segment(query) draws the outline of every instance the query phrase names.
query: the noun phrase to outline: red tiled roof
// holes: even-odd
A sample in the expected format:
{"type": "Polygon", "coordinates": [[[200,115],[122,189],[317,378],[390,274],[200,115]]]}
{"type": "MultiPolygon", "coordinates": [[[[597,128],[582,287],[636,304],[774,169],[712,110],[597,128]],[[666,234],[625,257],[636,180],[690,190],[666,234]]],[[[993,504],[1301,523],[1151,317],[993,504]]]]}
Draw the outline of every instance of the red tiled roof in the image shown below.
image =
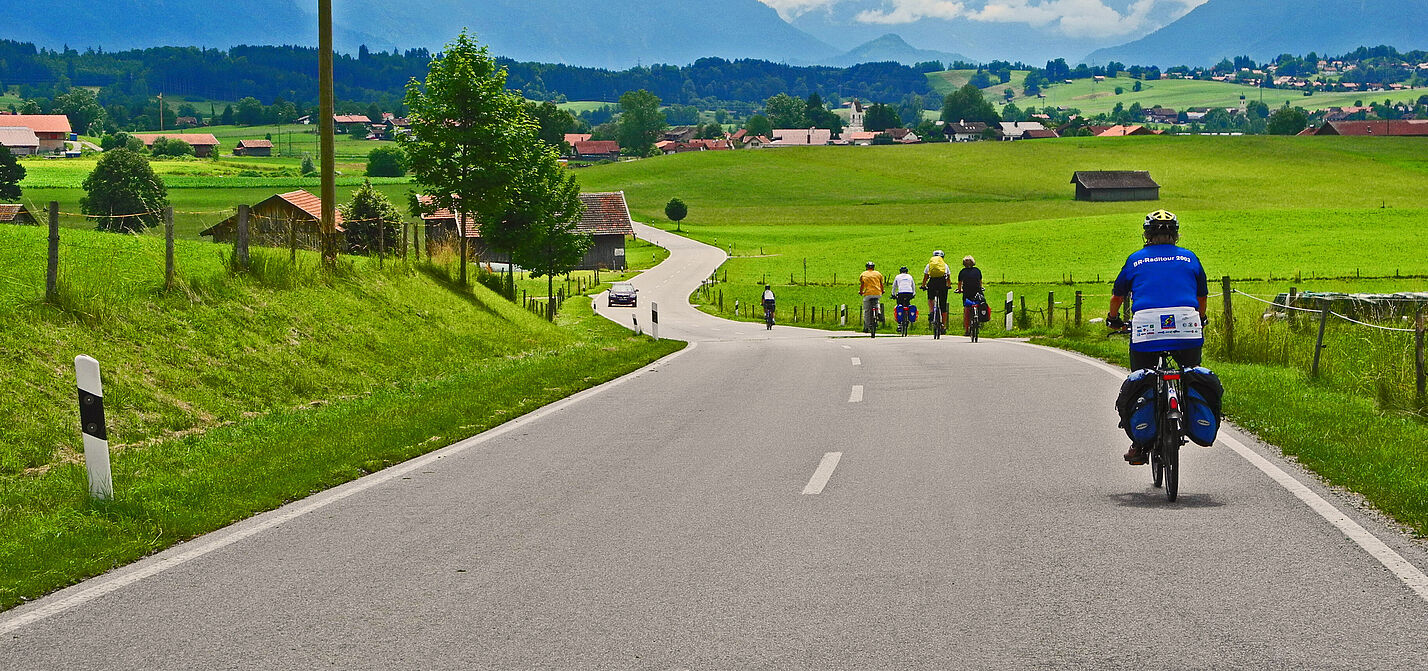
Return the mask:
{"type": "Polygon", "coordinates": [[[585,133],[568,133],[564,135],[564,142],[573,145],[577,143],[590,141],[591,138],[591,134],[585,133]]]}
{"type": "Polygon", "coordinates": [[[0,204],[0,222],[13,222],[17,220],[22,212],[28,219],[34,219],[22,204],[0,204]]]}
{"type": "Polygon", "coordinates": [[[576,154],[582,155],[618,153],[620,149],[619,143],[615,141],[586,141],[573,143],[576,154]]]}
{"type": "Polygon", "coordinates": [[[1394,121],[1330,121],[1321,127],[1318,134],[1325,135],[1372,136],[1428,136],[1428,120],[1398,120],[1394,121]]]}
{"type": "Polygon", "coordinates": [[[1060,137],[1054,130],[1046,129],[1036,130],[1038,129],[1031,129],[1024,132],[1023,137],[1025,139],[1056,139],[1060,137]]]}
{"type": "Polygon", "coordinates": [[[582,193],[578,196],[585,207],[577,230],[594,235],[634,235],[628,207],[622,191],[620,192],[582,193]]]}
{"type": "Polygon", "coordinates": [[[362,123],[367,124],[372,122],[366,115],[334,115],[334,123],[342,124],[347,123],[362,123]]]}
{"type": "MultiPolygon", "coordinates": [[[[451,221],[454,228],[457,217],[455,212],[448,208],[437,208],[428,213],[421,214],[422,220],[427,222],[440,221],[451,221]]],[[[472,217],[467,215],[465,225],[465,237],[472,238],[479,238],[479,223],[472,217]]],[[[418,202],[423,206],[432,206],[433,198],[429,195],[418,195],[418,202]]]]}
{"type": "MultiPolygon", "coordinates": [[[[314,220],[321,221],[322,213],[322,205],[320,197],[301,189],[295,191],[279,194],[273,197],[282,199],[313,218],[314,220]]],[[[342,225],[343,219],[341,210],[334,212],[337,231],[343,231],[342,225]]]]}
{"type": "Polygon", "coordinates": [[[170,133],[142,134],[137,133],[132,136],[139,139],[147,146],[151,146],[156,139],[160,137],[164,137],[173,140],[181,140],[192,146],[215,146],[220,143],[213,134],[206,134],[170,133]]]}
{"type": "Polygon", "coordinates": [[[12,127],[26,127],[37,133],[63,133],[67,134],[71,132],[71,125],[66,115],[36,115],[18,114],[16,115],[6,115],[1,125],[12,127]]]}
{"type": "Polygon", "coordinates": [[[237,143],[239,147],[248,148],[272,148],[273,144],[270,140],[262,139],[250,139],[248,140],[241,140],[237,143]]]}

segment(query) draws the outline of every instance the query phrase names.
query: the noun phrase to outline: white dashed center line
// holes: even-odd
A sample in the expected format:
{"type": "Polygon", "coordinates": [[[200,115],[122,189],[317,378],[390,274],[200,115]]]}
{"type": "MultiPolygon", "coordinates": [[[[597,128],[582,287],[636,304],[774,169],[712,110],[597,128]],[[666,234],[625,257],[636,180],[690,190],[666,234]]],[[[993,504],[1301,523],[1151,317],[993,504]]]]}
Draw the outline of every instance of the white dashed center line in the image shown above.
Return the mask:
{"type": "Polygon", "coordinates": [[[862,363],[860,357],[852,357],[851,362],[853,366],[860,366],[862,363]]]}
{"type": "Polygon", "coordinates": [[[850,403],[857,403],[862,401],[864,388],[862,385],[854,385],[851,389],[849,400],[850,403]]]}
{"type": "Polygon", "coordinates": [[[829,452],[824,455],[811,478],[801,493],[807,495],[815,495],[820,494],[829,481],[841,458],[841,452],[829,452]]]}

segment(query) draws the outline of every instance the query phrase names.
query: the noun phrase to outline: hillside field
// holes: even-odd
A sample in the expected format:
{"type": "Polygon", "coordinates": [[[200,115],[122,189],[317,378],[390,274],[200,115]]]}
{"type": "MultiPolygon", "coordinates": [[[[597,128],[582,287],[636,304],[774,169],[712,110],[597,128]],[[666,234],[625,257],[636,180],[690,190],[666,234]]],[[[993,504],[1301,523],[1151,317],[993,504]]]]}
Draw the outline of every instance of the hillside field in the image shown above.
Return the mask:
{"type": "MultiPolygon", "coordinates": [[[[1428,93],[1428,88],[1391,92],[1318,92],[1306,97],[1302,92],[1282,89],[1263,89],[1233,83],[1177,79],[1165,79],[1142,82],[1143,90],[1135,93],[1132,89],[1136,80],[1124,74],[1116,79],[1097,83],[1088,79],[1075,80],[1072,84],[1053,84],[1043,90],[1044,100],[1022,94],[1019,80],[1012,80],[1019,85],[1011,87],[1019,94],[1011,101],[1023,108],[1034,105],[1075,108],[1086,114],[1110,113],[1118,102],[1126,108],[1137,102],[1146,108],[1161,106],[1182,111],[1191,107],[1238,107],[1242,95],[1249,101],[1262,100],[1272,109],[1287,105],[1312,110],[1351,106],[1357,101],[1378,101],[1411,102],[1428,93]],[[1114,89],[1118,86],[1125,90],[1117,96],[1114,89]]],[[[1000,94],[1002,87],[998,87],[989,97],[999,103],[1003,100],[1000,94]]]]}

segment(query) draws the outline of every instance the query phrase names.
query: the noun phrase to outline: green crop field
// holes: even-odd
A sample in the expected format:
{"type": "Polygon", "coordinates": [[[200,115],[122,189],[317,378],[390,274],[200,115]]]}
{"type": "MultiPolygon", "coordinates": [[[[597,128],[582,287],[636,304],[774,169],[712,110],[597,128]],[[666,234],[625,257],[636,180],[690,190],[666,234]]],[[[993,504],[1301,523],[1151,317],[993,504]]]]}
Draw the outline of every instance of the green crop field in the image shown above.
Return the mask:
{"type": "MultiPolygon", "coordinates": [[[[1365,102],[1391,100],[1398,102],[1411,102],[1428,93],[1428,89],[1387,92],[1332,93],[1320,92],[1306,97],[1301,92],[1279,89],[1263,89],[1224,82],[1172,79],[1142,82],[1143,90],[1139,92],[1131,91],[1136,80],[1126,75],[1099,83],[1088,79],[1075,80],[1072,84],[1058,83],[1043,89],[1044,99],[1029,98],[1022,94],[1019,79],[1013,79],[1013,88],[1019,95],[1012,101],[1020,107],[1031,105],[1076,108],[1087,114],[1110,113],[1118,102],[1128,107],[1137,102],[1143,107],[1161,106],[1183,111],[1190,107],[1238,107],[1242,95],[1248,100],[1262,100],[1272,109],[1287,104],[1311,110],[1350,106],[1357,101],[1365,102]],[[1114,88],[1123,87],[1123,94],[1115,95],[1114,88]]],[[[1000,91],[1003,87],[997,87],[991,97],[1001,103],[1000,91]]]]}
{"type": "Polygon", "coordinates": [[[582,112],[595,110],[605,106],[616,107],[617,103],[612,102],[594,101],[570,101],[563,103],[558,103],[558,107],[577,115],[582,112]]]}
{"type": "MultiPolygon", "coordinates": [[[[938,72],[927,73],[928,82],[938,96],[943,96],[966,85],[975,74],[976,70],[950,70],[938,72]]],[[[1002,91],[1006,88],[1020,89],[1022,83],[1029,71],[1023,70],[1015,70],[1010,73],[1012,78],[1006,83],[996,83],[992,86],[982,89],[991,97],[1000,100],[1002,91]]]]}

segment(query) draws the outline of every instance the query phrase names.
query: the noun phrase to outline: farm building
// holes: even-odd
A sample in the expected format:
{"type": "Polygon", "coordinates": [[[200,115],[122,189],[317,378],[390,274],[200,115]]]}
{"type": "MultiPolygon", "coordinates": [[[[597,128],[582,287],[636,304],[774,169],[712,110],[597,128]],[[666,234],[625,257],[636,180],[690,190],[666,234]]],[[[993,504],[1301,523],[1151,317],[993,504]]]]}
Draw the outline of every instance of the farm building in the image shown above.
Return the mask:
{"type": "Polygon", "coordinates": [[[333,119],[335,126],[335,132],[365,135],[367,131],[367,127],[374,122],[365,115],[334,115],[333,119]]]}
{"type": "Polygon", "coordinates": [[[195,151],[195,156],[202,158],[212,155],[219,143],[215,136],[209,133],[162,133],[150,134],[136,133],[131,135],[143,142],[145,146],[151,148],[155,140],[162,137],[172,140],[180,140],[192,146],[195,151]]]}
{"type": "MultiPolygon", "coordinates": [[[[278,247],[288,247],[294,245],[302,249],[316,250],[320,248],[320,225],[322,213],[322,204],[320,198],[304,190],[298,190],[273,196],[251,207],[249,220],[250,244],[257,246],[278,247]]],[[[237,236],[237,214],[228,218],[200,232],[201,236],[211,236],[215,243],[233,243],[237,236]]],[[[335,212],[336,228],[339,238],[338,248],[345,248],[345,234],[341,212],[335,212]]]]}
{"type": "Polygon", "coordinates": [[[273,145],[270,140],[262,139],[253,139],[249,140],[240,140],[232,152],[236,156],[271,156],[273,145]]]}
{"type": "Polygon", "coordinates": [[[31,155],[39,152],[40,142],[35,132],[27,127],[11,127],[0,125],[0,145],[8,149],[13,155],[31,155]]]}
{"type": "Polygon", "coordinates": [[[1428,136],[1428,120],[1382,120],[1378,121],[1329,121],[1311,132],[1300,134],[1313,135],[1372,136],[1428,136]]]}
{"type": "Polygon", "coordinates": [[[0,223],[7,224],[32,225],[39,223],[23,204],[0,204],[0,223]]]}
{"type": "Polygon", "coordinates": [[[1075,200],[1098,202],[1138,201],[1158,200],[1160,185],[1154,181],[1146,171],[1076,171],[1071,182],[1076,185],[1075,200]]]}
{"type": "Polygon", "coordinates": [[[618,160],[621,148],[617,141],[590,141],[574,142],[573,149],[576,157],[583,160],[618,160]]]}
{"type": "MultiPolygon", "coordinates": [[[[578,231],[593,236],[594,244],[576,269],[626,269],[625,248],[626,237],[634,234],[630,214],[622,191],[597,193],[580,193],[579,197],[585,209],[577,225],[578,231]]],[[[428,254],[435,246],[454,245],[457,228],[457,216],[450,209],[437,209],[431,213],[422,215],[428,254]]],[[[488,250],[480,239],[479,225],[469,217],[465,221],[464,232],[468,241],[468,251],[473,257],[496,261],[505,261],[504,257],[488,250]]],[[[431,201],[429,196],[420,196],[420,202],[429,206],[431,201]]]]}
{"type": "Polygon", "coordinates": [[[67,116],[63,115],[27,115],[23,114],[7,115],[0,116],[0,125],[8,128],[21,127],[30,129],[38,138],[38,153],[63,152],[66,148],[65,142],[69,137],[71,126],[67,116]]]}

